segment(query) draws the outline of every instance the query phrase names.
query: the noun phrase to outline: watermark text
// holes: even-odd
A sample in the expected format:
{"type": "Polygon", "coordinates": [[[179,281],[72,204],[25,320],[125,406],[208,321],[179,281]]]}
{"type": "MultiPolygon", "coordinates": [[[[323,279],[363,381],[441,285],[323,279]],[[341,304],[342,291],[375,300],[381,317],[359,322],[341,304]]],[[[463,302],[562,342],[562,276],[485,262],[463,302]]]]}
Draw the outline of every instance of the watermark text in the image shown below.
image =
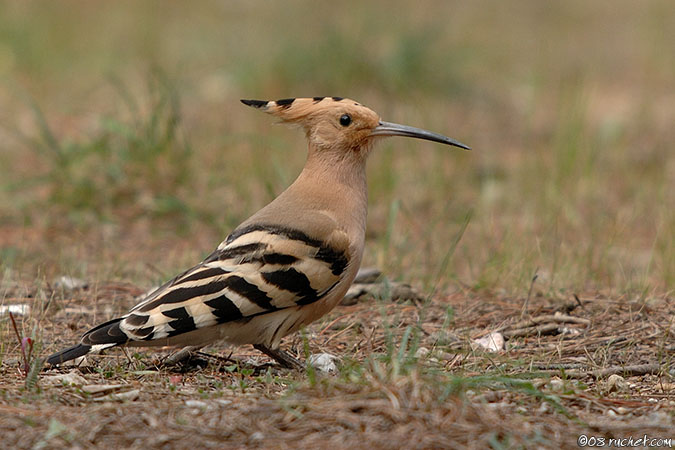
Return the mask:
{"type": "Polygon", "coordinates": [[[620,438],[609,438],[601,436],[594,436],[582,434],[577,439],[577,443],[579,447],[611,447],[615,448],[634,447],[650,447],[657,448],[659,447],[672,448],[673,440],[672,438],[665,438],[648,436],[647,434],[640,436],[631,436],[620,438]]]}

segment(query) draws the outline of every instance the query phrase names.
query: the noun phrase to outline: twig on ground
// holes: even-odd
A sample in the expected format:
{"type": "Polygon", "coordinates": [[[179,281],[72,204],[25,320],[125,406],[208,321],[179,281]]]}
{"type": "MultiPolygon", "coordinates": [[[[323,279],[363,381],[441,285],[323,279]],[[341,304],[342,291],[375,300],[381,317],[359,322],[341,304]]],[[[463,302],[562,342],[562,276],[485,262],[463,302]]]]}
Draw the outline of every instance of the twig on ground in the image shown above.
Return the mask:
{"type": "Polygon", "coordinates": [[[538,269],[539,268],[535,269],[535,273],[531,281],[527,297],[523,305],[521,312],[520,318],[522,319],[525,315],[527,312],[528,305],[530,300],[534,285],[534,284],[538,277],[538,269]]]}
{"type": "Polygon", "coordinates": [[[504,329],[509,328],[515,329],[528,327],[547,322],[564,323],[572,323],[585,325],[587,327],[591,325],[591,321],[587,319],[571,316],[563,314],[556,314],[554,315],[544,315],[535,317],[525,321],[522,321],[512,325],[504,327],[504,329]]]}
{"type": "MultiPolygon", "coordinates": [[[[657,374],[661,370],[662,366],[658,364],[639,364],[641,365],[617,366],[613,366],[608,368],[588,371],[574,370],[569,370],[565,371],[565,376],[571,378],[585,378],[591,376],[597,379],[615,374],[619,374],[627,376],[635,376],[649,374],[657,374]]],[[[542,373],[551,374],[557,374],[565,368],[561,367],[560,369],[552,369],[539,371],[542,373]]]]}
{"type": "Polygon", "coordinates": [[[555,314],[542,315],[510,324],[501,325],[495,329],[486,329],[472,336],[472,339],[476,339],[493,332],[501,332],[504,336],[509,338],[519,336],[523,336],[535,334],[548,333],[557,328],[559,323],[570,323],[583,325],[587,328],[591,326],[591,321],[587,319],[572,316],[564,314],[557,313],[555,314]],[[536,325],[544,324],[548,322],[554,323],[539,327],[536,325]],[[509,329],[512,331],[503,331],[509,329]]]}
{"type": "Polygon", "coordinates": [[[573,294],[573,295],[576,302],[578,306],[584,309],[583,305],[580,299],[576,293],[573,294]]]}
{"type": "Polygon", "coordinates": [[[504,337],[508,339],[518,337],[533,335],[539,335],[554,334],[558,332],[560,327],[557,323],[553,323],[551,324],[546,324],[535,327],[525,328],[521,328],[509,331],[505,331],[502,333],[504,337]]]}

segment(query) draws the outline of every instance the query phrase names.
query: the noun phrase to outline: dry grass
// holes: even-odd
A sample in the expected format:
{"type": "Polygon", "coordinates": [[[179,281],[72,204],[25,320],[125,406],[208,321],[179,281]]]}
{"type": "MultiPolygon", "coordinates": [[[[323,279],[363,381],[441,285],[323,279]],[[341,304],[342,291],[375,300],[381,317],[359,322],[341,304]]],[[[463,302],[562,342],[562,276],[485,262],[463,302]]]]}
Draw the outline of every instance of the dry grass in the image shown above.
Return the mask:
{"type": "MultiPolygon", "coordinates": [[[[164,367],[162,353],[129,353],[131,360],[118,350],[92,359],[83,367],[43,372],[35,388],[27,389],[19,368],[17,348],[10,348],[2,366],[3,390],[1,427],[6,445],[22,447],[66,445],[136,447],[145,446],[192,447],[197,434],[201,446],[233,446],[348,448],[358,447],[473,448],[518,446],[573,449],[580,434],[608,438],[631,436],[672,437],[675,386],[672,369],[672,299],[666,298],[646,302],[586,294],[562,304],[548,299],[535,289],[525,320],[520,319],[525,298],[486,297],[464,292],[437,296],[423,304],[366,298],[351,306],[342,306],[301,335],[287,340],[286,346],[302,358],[309,353],[327,352],[343,358],[339,372],[331,375],[291,373],[269,364],[251,348],[230,349],[216,345],[204,351],[214,357],[201,357],[184,366],[164,367]],[[501,330],[507,337],[515,329],[523,335],[509,338],[506,352],[486,353],[471,348],[470,341],[488,330],[501,330]],[[610,388],[607,376],[592,376],[593,371],[612,368],[625,377],[628,387],[610,388]],[[84,378],[77,387],[50,381],[57,374],[72,372],[84,378]],[[554,322],[554,317],[575,317],[579,323],[554,322]],[[108,391],[90,393],[92,386],[109,386],[108,391]],[[634,366],[647,364],[646,372],[632,372],[634,366]],[[524,333],[524,324],[544,319],[524,333]],[[238,363],[223,360],[232,356],[238,363]]],[[[10,293],[12,299],[47,297],[49,314],[38,323],[45,354],[72,342],[72,337],[95,323],[103,305],[117,305],[106,316],[121,312],[141,290],[129,284],[101,283],[75,292],[41,290],[19,283],[10,293]]]]}
{"type": "Polygon", "coordinates": [[[340,308],[285,344],[300,356],[325,351],[339,356],[343,365],[336,375],[301,374],[278,370],[251,349],[214,346],[206,351],[223,358],[233,351],[239,365],[213,357],[186,367],[162,367],[158,354],[109,352],[77,370],[86,385],[121,385],[97,395],[88,387],[48,383],[60,370],[43,371],[26,387],[19,348],[8,315],[0,315],[0,430],[6,447],[186,447],[203,446],[320,447],[574,448],[577,435],[675,437],[674,323],[675,249],[674,67],[675,17],[670,1],[592,3],[575,0],[553,5],[532,1],[506,5],[424,1],[414,9],[407,3],[345,2],[331,6],[307,2],[253,6],[247,3],[115,2],[99,5],[70,0],[65,3],[0,1],[0,304],[30,304],[31,314],[17,317],[18,332],[33,338],[39,357],[68,344],[89,327],[126,310],[137,295],[204,257],[239,222],[279,193],[293,178],[305,160],[302,137],[237,104],[239,98],[339,95],[355,98],[379,111],[385,119],[446,133],[474,147],[471,153],[452,152],[421,143],[393,139],[376,152],[369,164],[370,206],[365,264],[380,267],[390,278],[414,284],[429,302],[418,304],[371,299],[340,308]],[[470,341],[497,329],[509,338],[506,351],[492,354],[471,350],[470,341]],[[85,290],[59,290],[53,280],[66,274],[87,281],[85,290]],[[608,384],[610,371],[619,371],[628,384],[617,389],[608,384]],[[581,319],[566,323],[556,312],[581,319]]]}

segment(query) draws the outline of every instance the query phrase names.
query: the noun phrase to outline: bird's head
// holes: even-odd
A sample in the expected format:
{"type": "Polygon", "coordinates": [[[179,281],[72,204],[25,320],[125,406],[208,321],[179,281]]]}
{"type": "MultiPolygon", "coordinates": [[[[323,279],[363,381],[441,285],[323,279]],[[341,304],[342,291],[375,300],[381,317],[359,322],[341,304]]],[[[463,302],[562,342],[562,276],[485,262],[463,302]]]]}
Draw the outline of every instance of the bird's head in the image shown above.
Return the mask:
{"type": "Polygon", "coordinates": [[[355,101],[339,97],[314,97],[312,98],[292,98],[273,101],[241,100],[245,104],[278,117],[284,122],[296,124],[304,128],[311,147],[319,152],[326,151],[355,155],[364,159],[375,140],[381,137],[392,136],[404,136],[428,140],[467,149],[470,147],[445,136],[416,128],[382,121],[377,113],[355,101]]]}

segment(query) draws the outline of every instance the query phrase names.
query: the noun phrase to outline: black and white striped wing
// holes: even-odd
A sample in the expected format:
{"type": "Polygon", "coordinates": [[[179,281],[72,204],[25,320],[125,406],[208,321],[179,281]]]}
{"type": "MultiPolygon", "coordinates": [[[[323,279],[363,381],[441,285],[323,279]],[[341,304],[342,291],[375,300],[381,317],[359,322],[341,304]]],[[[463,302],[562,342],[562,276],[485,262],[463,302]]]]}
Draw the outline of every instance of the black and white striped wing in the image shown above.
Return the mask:
{"type": "Polygon", "coordinates": [[[255,225],[236,230],[203,262],[159,288],[144,301],[134,307],[118,326],[132,340],[153,340],[167,338],[199,329],[271,312],[298,305],[305,305],[319,301],[341,280],[347,266],[349,242],[345,232],[335,231],[326,239],[315,239],[297,230],[277,226],[255,225]]]}

